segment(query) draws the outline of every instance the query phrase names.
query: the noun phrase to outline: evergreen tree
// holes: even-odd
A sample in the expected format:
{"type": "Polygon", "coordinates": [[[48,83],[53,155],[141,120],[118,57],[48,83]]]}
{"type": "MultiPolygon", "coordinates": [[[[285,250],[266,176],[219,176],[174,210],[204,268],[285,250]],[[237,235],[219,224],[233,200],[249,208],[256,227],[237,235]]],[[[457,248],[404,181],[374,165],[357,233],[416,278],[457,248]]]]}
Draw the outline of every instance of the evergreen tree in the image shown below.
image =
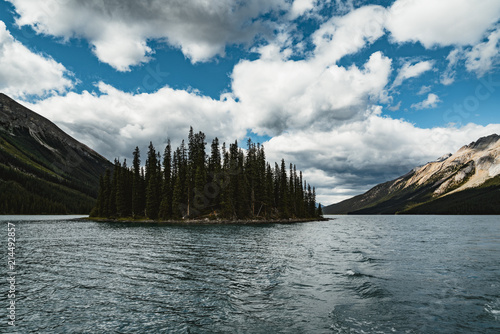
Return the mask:
{"type": "Polygon", "coordinates": [[[160,172],[158,169],[158,160],[155,149],[152,143],[150,142],[147,160],[146,161],[146,181],[147,185],[146,192],[146,216],[151,219],[155,219],[158,217],[159,205],[159,186],[158,173],[160,172]]]}
{"type": "MultiPolygon", "coordinates": [[[[95,208],[90,215],[92,217],[105,217],[104,210],[105,203],[104,186],[104,180],[103,175],[100,175],[99,180],[99,187],[98,194],[97,203],[95,208]]],[[[5,213],[8,213],[8,210],[4,210],[5,213]]]]}
{"type": "Polygon", "coordinates": [[[211,148],[211,152],[208,163],[207,184],[207,188],[205,192],[209,198],[210,202],[209,206],[212,212],[213,211],[220,209],[221,199],[222,185],[222,175],[221,152],[219,146],[219,141],[217,137],[212,141],[211,148]]]}
{"type": "Polygon", "coordinates": [[[140,162],[141,164],[140,156],[140,152],[138,147],[136,147],[133,153],[133,161],[132,170],[133,174],[132,189],[132,215],[135,217],[139,217],[144,216],[145,201],[143,196],[144,192],[144,188],[143,185],[144,181],[141,175],[141,171],[140,162]]]}
{"type": "Polygon", "coordinates": [[[266,173],[266,163],[264,147],[259,145],[257,147],[256,167],[257,171],[256,173],[255,198],[255,202],[258,208],[256,214],[259,217],[263,212],[262,210],[264,209],[268,202],[266,194],[266,180],[267,182],[266,173]]]}
{"type": "Polygon", "coordinates": [[[126,172],[126,166],[125,168],[121,166],[119,161],[116,161],[115,164],[116,188],[116,204],[117,216],[122,217],[126,217],[128,213],[127,210],[127,197],[126,180],[127,176],[126,172]]]}
{"type": "Polygon", "coordinates": [[[266,189],[264,204],[265,202],[265,210],[266,216],[269,216],[272,212],[276,205],[274,193],[274,188],[273,179],[274,179],[272,170],[271,166],[268,162],[267,164],[266,171],[266,185],[265,189],[266,189]]]}
{"type": "Polygon", "coordinates": [[[323,217],[323,213],[321,204],[318,204],[317,215],[316,213],[317,217],[323,217]]]}
{"type": "Polygon", "coordinates": [[[182,141],[181,146],[177,148],[174,154],[174,173],[175,177],[173,178],[174,182],[173,194],[172,207],[172,214],[174,218],[180,218],[188,215],[188,203],[187,174],[187,155],[184,141],[182,141]]]}
{"type": "MultiPolygon", "coordinates": [[[[175,219],[212,214],[231,219],[242,219],[254,217],[284,218],[293,217],[316,217],[322,214],[322,206],[316,207],[316,191],[302,179],[302,172],[297,173],[296,165],[290,164],[288,175],[284,159],[273,168],[266,161],[264,147],[248,139],[246,154],[238,146],[237,141],[229,145],[228,151],[224,142],[220,151],[217,137],[212,142],[210,156],[205,153],[205,135],[201,132],[196,133],[190,128],[187,149],[184,140],[174,152],[169,140],[165,148],[163,159],[150,141],[145,168],[140,167],[140,154],[138,146],[134,151],[132,166],[129,170],[125,160],[122,164],[116,159],[113,173],[109,170],[101,177],[97,203],[92,212],[92,216],[111,217],[145,217],[152,219],[175,219]]],[[[32,199],[28,199],[20,203],[25,211],[35,210],[35,204],[32,199]]],[[[0,205],[0,210],[8,210],[8,203],[0,205]]]]}
{"type": "Polygon", "coordinates": [[[110,209],[110,205],[111,183],[111,173],[109,169],[108,168],[105,172],[104,178],[103,180],[104,188],[102,194],[103,192],[103,201],[102,216],[105,217],[110,217],[111,215],[110,209]]]}
{"type": "Polygon", "coordinates": [[[172,215],[172,201],[173,193],[172,170],[172,152],[170,140],[168,140],[167,145],[164,152],[163,163],[163,179],[162,198],[160,206],[160,210],[159,214],[160,218],[165,219],[170,219],[172,215]]]}
{"type": "Polygon", "coordinates": [[[238,219],[242,219],[246,217],[251,217],[254,215],[252,211],[250,206],[251,198],[249,195],[248,186],[248,175],[244,171],[244,155],[243,151],[239,148],[237,159],[237,167],[238,174],[235,175],[236,181],[236,200],[233,205],[236,210],[236,216],[238,219]]]}
{"type": "Polygon", "coordinates": [[[281,162],[280,177],[280,183],[279,188],[280,196],[279,194],[280,200],[279,209],[283,217],[288,217],[289,215],[289,190],[287,182],[286,165],[284,160],[283,158],[281,162]]]}
{"type": "Polygon", "coordinates": [[[128,217],[132,216],[133,191],[133,174],[132,169],[129,169],[127,165],[126,159],[125,159],[122,166],[122,170],[124,171],[125,175],[125,202],[126,207],[124,215],[128,217]]]}
{"type": "Polygon", "coordinates": [[[181,179],[180,174],[177,174],[175,178],[173,191],[172,210],[172,217],[175,218],[180,218],[184,215],[183,214],[180,209],[183,195],[182,194],[182,183],[181,179]]]}

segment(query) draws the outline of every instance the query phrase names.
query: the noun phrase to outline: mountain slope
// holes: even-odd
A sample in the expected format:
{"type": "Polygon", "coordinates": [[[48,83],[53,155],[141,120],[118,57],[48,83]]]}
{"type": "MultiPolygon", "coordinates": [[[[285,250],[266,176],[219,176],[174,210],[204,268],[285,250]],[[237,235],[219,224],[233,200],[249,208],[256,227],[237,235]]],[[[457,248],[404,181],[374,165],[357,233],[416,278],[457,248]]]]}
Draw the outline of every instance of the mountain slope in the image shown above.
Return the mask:
{"type": "Polygon", "coordinates": [[[339,203],[328,206],[322,210],[327,214],[391,214],[400,213],[423,214],[500,214],[500,136],[494,134],[479,139],[475,142],[464,146],[453,155],[449,154],[437,160],[415,169],[400,178],[376,186],[365,193],[339,203]]]}
{"type": "Polygon", "coordinates": [[[89,212],[95,201],[99,184],[99,176],[108,168],[113,167],[109,161],[97,153],[68,135],[47,119],[24,107],[5,95],[0,93],[0,214],[85,213],[89,212]]]}

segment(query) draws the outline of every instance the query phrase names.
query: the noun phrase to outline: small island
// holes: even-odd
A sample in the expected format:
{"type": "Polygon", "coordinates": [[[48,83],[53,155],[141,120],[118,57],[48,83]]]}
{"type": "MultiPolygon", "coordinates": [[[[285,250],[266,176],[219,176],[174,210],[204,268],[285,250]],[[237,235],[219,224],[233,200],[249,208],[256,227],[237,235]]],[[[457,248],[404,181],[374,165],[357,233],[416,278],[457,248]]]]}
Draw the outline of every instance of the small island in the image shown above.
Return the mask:
{"type": "Polygon", "coordinates": [[[140,151],[138,147],[134,149],[132,166],[128,167],[126,161],[121,162],[115,158],[113,171],[108,169],[101,177],[97,202],[89,217],[96,220],[142,222],[221,223],[260,223],[275,222],[280,223],[303,222],[323,219],[321,204],[316,205],[315,188],[303,180],[302,171],[297,172],[295,165],[291,164],[287,167],[284,159],[272,166],[266,160],[264,147],[248,138],[246,151],[239,147],[237,140],[227,148],[224,142],[221,147],[218,138],[213,138],[209,157],[206,153],[205,133],[201,132],[194,133],[192,126],[189,132],[187,146],[184,140],[174,151],[169,140],[166,145],[163,156],[150,143],[144,168],[141,166],[140,151]]]}

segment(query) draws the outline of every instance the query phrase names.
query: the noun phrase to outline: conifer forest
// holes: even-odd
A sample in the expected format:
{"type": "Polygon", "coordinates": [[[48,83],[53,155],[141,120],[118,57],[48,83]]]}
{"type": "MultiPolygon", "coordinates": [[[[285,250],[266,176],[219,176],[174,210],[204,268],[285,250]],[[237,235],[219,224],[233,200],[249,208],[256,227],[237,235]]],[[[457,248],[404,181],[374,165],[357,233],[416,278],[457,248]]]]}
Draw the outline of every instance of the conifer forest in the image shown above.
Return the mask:
{"type": "Polygon", "coordinates": [[[204,219],[268,219],[313,218],[322,216],[321,205],[316,206],[315,189],[304,181],[301,171],[297,171],[295,165],[287,165],[283,159],[273,166],[266,161],[264,147],[248,138],[246,151],[239,147],[237,140],[227,147],[216,138],[212,140],[209,156],[206,152],[206,135],[202,132],[195,133],[191,126],[186,144],[184,140],[174,151],[169,140],[162,156],[150,142],[144,166],[141,165],[141,154],[137,146],[133,152],[132,166],[128,166],[126,161],[115,160],[113,170],[108,170],[101,176],[97,202],[91,213],[91,217],[148,219],[157,220],[204,219]]]}

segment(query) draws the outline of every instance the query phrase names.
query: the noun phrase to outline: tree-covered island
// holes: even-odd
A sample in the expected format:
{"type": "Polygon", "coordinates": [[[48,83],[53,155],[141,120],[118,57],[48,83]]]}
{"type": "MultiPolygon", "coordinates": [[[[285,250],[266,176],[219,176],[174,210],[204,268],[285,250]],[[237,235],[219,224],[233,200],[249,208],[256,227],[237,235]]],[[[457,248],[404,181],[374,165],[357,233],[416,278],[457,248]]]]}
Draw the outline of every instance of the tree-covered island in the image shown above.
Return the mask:
{"type": "Polygon", "coordinates": [[[186,147],[184,139],[179,147],[173,150],[169,140],[162,156],[150,142],[145,165],[141,167],[140,152],[137,146],[134,151],[132,166],[128,167],[126,161],[115,160],[113,171],[108,170],[100,178],[100,186],[97,202],[90,215],[93,218],[105,218],[120,219],[124,218],[158,220],[164,221],[190,219],[229,220],[257,219],[255,220],[312,219],[322,217],[321,205],[316,206],[315,188],[304,182],[301,171],[297,172],[295,165],[290,164],[287,168],[284,160],[272,166],[266,161],[264,147],[248,139],[246,152],[238,146],[237,140],[227,148],[224,142],[221,147],[217,137],[211,142],[210,156],[206,154],[205,134],[202,132],[194,133],[191,126],[186,147]]]}

